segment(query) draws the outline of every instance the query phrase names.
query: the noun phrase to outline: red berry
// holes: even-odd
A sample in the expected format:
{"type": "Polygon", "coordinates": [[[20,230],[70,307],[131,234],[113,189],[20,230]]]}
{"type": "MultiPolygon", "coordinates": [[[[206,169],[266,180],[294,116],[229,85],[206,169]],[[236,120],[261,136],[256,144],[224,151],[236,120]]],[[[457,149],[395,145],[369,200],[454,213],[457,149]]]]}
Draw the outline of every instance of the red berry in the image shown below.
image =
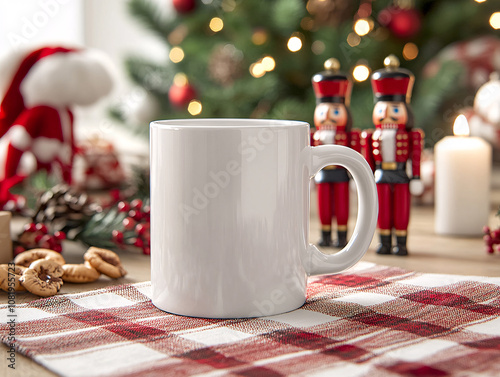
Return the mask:
{"type": "Polygon", "coordinates": [[[62,241],[60,240],[65,240],[66,238],[66,234],[64,232],[60,231],[56,231],[54,234],[54,236],[57,240],[62,241]]]}
{"type": "Polygon", "coordinates": [[[130,204],[128,202],[122,201],[120,202],[119,202],[117,206],[120,213],[121,212],[128,212],[130,209],[130,204]]]}
{"type": "Polygon", "coordinates": [[[135,226],[136,223],[134,219],[130,217],[126,217],[122,222],[123,227],[127,230],[133,230],[135,226]]]}
{"type": "Polygon", "coordinates": [[[491,236],[490,235],[487,235],[483,236],[483,238],[484,242],[488,245],[492,245],[493,244],[492,240],[493,241],[491,236]]]}
{"type": "Polygon", "coordinates": [[[53,250],[60,253],[62,252],[62,246],[59,244],[57,244],[53,246],[52,249],[53,250]]]}
{"type": "Polygon", "coordinates": [[[148,214],[149,216],[150,212],[150,207],[149,205],[145,205],[143,208],[143,212],[144,214],[148,214]]]}
{"type": "Polygon", "coordinates": [[[34,223],[29,223],[24,226],[24,231],[29,232],[31,233],[36,231],[36,224],[34,223]]]}
{"type": "Polygon", "coordinates": [[[113,230],[112,233],[112,237],[114,241],[120,244],[123,243],[124,237],[123,233],[121,231],[117,230],[113,230]]]}
{"type": "Polygon", "coordinates": [[[140,248],[142,248],[144,245],[144,243],[142,239],[140,238],[136,238],[136,240],[134,242],[134,246],[136,246],[140,248]]]}
{"type": "Polygon", "coordinates": [[[133,199],[130,204],[133,209],[140,210],[142,207],[143,203],[141,199],[133,199]]]}
{"type": "Polygon", "coordinates": [[[150,255],[150,248],[148,247],[143,247],[142,250],[143,254],[148,255],[150,255]]]}
{"type": "Polygon", "coordinates": [[[41,233],[47,234],[48,232],[48,230],[45,224],[41,223],[37,223],[36,226],[36,230],[43,232],[41,233]]]}
{"type": "Polygon", "coordinates": [[[491,234],[493,238],[498,240],[499,238],[500,240],[500,229],[497,229],[492,232],[491,233],[491,234]]]}
{"type": "Polygon", "coordinates": [[[136,225],[135,230],[135,231],[138,236],[142,236],[145,233],[146,229],[145,225],[141,223],[140,223],[136,225]]]}
{"type": "Polygon", "coordinates": [[[17,255],[25,251],[26,249],[24,247],[20,246],[16,246],[16,248],[14,250],[14,255],[17,255]]]}
{"type": "Polygon", "coordinates": [[[136,221],[140,221],[143,217],[141,212],[136,210],[130,210],[129,212],[129,216],[136,220],[136,221]]]}
{"type": "Polygon", "coordinates": [[[484,226],[483,229],[483,233],[485,234],[489,234],[490,232],[490,228],[488,226],[484,226]]]}
{"type": "Polygon", "coordinates": [[[43,237],[43,235],[42,234],[38,234],[34,237],[34,241],[37,245],[40,242],[43,237]]]}

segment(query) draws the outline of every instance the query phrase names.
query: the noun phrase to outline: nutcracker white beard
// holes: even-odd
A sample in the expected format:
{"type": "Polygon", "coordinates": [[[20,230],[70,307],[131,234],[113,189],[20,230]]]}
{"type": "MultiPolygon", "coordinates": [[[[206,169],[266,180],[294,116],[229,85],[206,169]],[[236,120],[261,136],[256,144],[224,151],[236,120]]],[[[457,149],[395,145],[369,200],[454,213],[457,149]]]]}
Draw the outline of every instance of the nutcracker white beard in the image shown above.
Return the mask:
{"type": "Polygon", "coordinates": [[[332,144],[336,143],[335,142],[335,138],[336,132],[335,130],[328,129],[326,130],[319,130],[315,132],[314,137],[315,140],[320,141],[321,145],[332,144]]]}
{"type": "Polygon", "coordinates": [[[384,162],[392,162],[396,161],[396,137],[397,129],[381,129],[374,132],[380,132],[380,149],[382,154],[382,158],[384,162]]]}

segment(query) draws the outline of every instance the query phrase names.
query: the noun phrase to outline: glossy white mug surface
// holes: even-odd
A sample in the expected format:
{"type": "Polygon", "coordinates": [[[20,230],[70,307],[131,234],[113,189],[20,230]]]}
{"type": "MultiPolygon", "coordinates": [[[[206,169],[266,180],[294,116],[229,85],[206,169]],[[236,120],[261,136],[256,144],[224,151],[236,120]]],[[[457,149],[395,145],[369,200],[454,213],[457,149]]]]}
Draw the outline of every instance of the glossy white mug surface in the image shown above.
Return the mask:
{"type": "Polygon", "coordinates": [[[296,121],[241,119],[187,119],[151,122],[150,130],[151,206],[151,265],[152,303],[162,310],[179,315],[210,318],[242,318],[274,315],[299,308],[305,303],[307,276],[316,274],[337,273],[350,267],[362,258],[372,240],[377,218],[377,195],[372,171],[361,155],[349,148],[335,145],[311,147],[309,123],[296,121]],[[336,254],[326,255],[308,242],[310,195],[310,180],[321,168],[332,164],[345,166],[354,178],[358,192],[358,214],[355,228],[347,246],[336,254]]]}

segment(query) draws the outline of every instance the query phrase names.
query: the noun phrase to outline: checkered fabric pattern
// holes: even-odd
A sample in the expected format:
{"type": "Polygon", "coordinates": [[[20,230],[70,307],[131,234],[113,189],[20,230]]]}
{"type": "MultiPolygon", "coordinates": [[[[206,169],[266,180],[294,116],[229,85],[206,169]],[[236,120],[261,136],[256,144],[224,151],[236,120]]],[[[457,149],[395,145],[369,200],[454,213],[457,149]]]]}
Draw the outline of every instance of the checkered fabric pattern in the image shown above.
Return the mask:
{"type": "MultiPolygon", "coordinates": [[[[60,295],[16,306],[16,350],[62,376],[221,376],[279,376],[290,375],[359,377],[364,376],[500,376],[500,278],[425,274],[363,262],[343,273],[312,278],[309,283],[307,303],[299,309],[285,314],[255,319],[215,320],[183,317],[164,313],[150,303],[150,282],[119,286],[78,294],[60,295]]],[[[0,334],[4,343],[8,343],[8,309],[5,305],[0,308],[0,334]]]]}

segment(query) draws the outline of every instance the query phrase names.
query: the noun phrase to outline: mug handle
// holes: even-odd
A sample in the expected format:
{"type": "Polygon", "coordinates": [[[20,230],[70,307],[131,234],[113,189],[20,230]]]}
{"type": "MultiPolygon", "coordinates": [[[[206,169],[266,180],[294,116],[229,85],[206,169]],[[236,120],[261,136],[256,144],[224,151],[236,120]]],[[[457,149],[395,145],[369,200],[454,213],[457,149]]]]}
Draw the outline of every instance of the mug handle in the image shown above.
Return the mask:
{"type": "Polygon", "coordinates": [[[375,231],[378,212],[378,200],[376,186],[371,168],[362,155],[350,148],[337,145],[325,145],[313,147],[309,146],[306,152],[310,175],[310,179],[325,166],[332,165],[339,165],[345,167],[351,174],[356,184],[358,195],[358,212],[356,224],[351,238],[347,245],[338,253],[330,255],[323,253],[314,245],[310,244],[303,259],[304,268],[309,275],[338,273],[352,266],[361,259],[369,247],[375,231]]]}

